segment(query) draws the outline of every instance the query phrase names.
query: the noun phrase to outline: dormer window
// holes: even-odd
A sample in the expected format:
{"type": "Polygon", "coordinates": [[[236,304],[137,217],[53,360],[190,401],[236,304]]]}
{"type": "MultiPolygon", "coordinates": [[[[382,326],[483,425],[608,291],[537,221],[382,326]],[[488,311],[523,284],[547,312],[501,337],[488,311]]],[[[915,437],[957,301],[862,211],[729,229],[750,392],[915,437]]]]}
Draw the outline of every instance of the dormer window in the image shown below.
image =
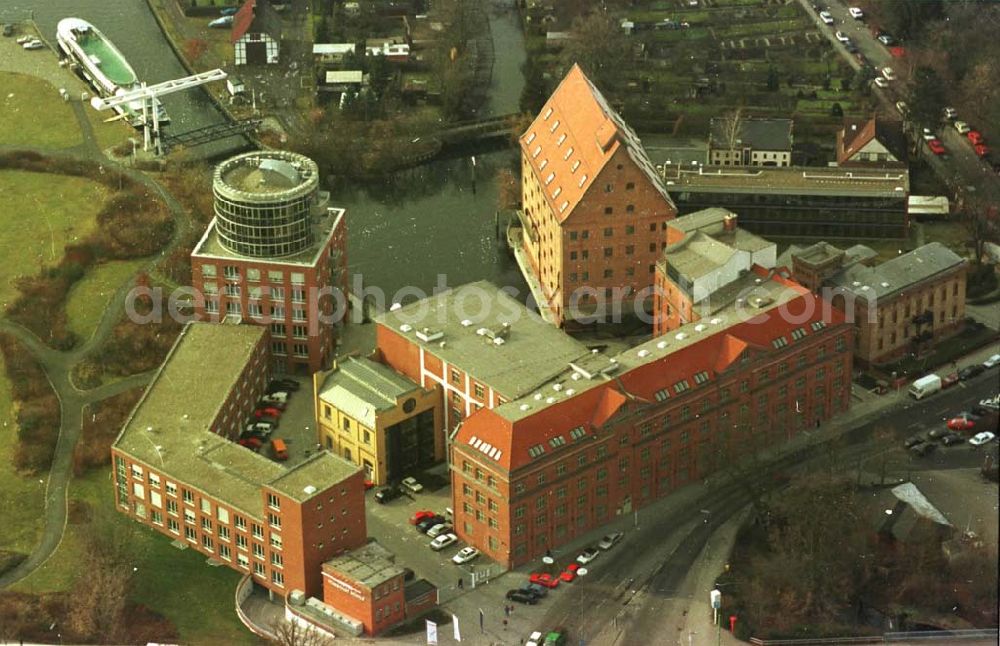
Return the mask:
{"type": "Polygon", "coordinates": [[[557,129],[560,123],[561,122],[557,119],[552,125],[550,128],[550,133],[554,133],[556,129],[557,129]]]}
{"type": "Polygon", "coordinates": [[[540,145],[535,148],[535,149],[532,154],[532,158],[537,158],[541,151],[541,147],[540,145]]]}
{"type": "Polygon", "coordinates": [[[588,177],[585,173],[581,178],[578,184],[578,185],[581,189],[586,182],[587,182],[588,177]]]}
{"type": "Polygon", "coordinates": [[[574,173],[579,168],[580,164],[580,160],[575,160],[571,168],[571,172],[574,173]]]}
{"type": "Polygon", "coordinates": [[[559,196],[561,192],[561,187],[557,187],[552,194],[553,199],[559,196]]]}
{"type": "Polygon", "coordinates": [[[565,140],[567,136],[565,133],[562,133],[558,139],[556,144],[560,147],[565,140]]]}
{"type": "Polygon", "coordinates": [[[564,161],[568,160],[569,158],[572,154],[574,150],[571,146],[570,148],[568,148],[563,157],[564,161]]]}
{"type": "Polygon", "coordinates": [[[547,158],[542,160],[542,161],[539,165],[539,170],[543,170],[547,165],[548,161],[547,158]]]}
{"type": "Polygon", "coordinates": [[[543,120],[547,120],[551,115],[553,111],[553,108],[549,107],[546,111],[543,116],[543,120]]]}
{"type": "Polygon", "coordinates": [[[555,174],[556,173],[552,172],[546,177],[545,182],[546,187],[548,185],[554,180],[555,174]]]}
{"type": "Polygon", "coordinates": [[[536,133],[532,132],[531,132],[526,139],[526,145],[530,145],[534,140],[536,137],[536,133]]]}
{"type": "Polygon", "coordinates": [[[569,205],[568,201],[564,201],[560,206],[560,213],[564,212],[568,206],[569,205]]]}

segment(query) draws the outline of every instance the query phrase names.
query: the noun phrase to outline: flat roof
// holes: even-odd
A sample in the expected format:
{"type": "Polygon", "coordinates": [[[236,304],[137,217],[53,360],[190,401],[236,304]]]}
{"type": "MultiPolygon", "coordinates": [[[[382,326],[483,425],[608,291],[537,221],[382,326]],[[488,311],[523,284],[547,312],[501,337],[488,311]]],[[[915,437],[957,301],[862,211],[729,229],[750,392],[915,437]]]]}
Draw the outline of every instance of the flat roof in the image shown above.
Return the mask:
{"type": "Polygon", "coordinates": [[[375,428],[375,412],[393,409],[400,397],[419,388],[417,384],[396,373],[389,367],[366,358],[348,357],[339,361],[332,371],[324,378],[319,394],[321,400],[338,408],[370,428],[375,428]]]}
{"type": "Polygon", "coordinates": [[[329,84],[342,84],[346,83],[355,84],[361,84],[363,81],[363,72],[360,70],[343,70],[339,71],[327,71],[325,75],[325,82],[329,84]]]}
{"type": "Polygon", "coordinates": [[[753,271],[712,294],[710,315],[702,320],[686,324],[672,331],[611,355],[593,352],[583,361],[562,364],[561,369],[548,380],[526,395],[497,407],[494,411],[512,422],[528,417],[547,407],[604,384],[618,375],[643,365],[648,364],[745,320],[765,313],[801,295],[806,290],[796,290],[777,280],[765,277],[753,271]]]}
{"type": "Polygon", "coordinates": [[[216,230],[217,219],[213,217],[200,241],[193,251],[192,256],[212,258],[223,260],[246,260],[255,264],[300,265],[304,267],[315,267],[321,255],[343,219],[345,212],[343,208],[326,207],[323,215],[312,217],[313,237],[313,245],[298,253],[278,258],[255,257],[238,254],[223,245],[216,230]]]}
{"type": "Polygon", "coordinates": [[[234,508],[258,518],[263,516],[262,486],[269,485],[296,499],[308,497],[299,485],[306,478],[320,489],[360,468],[326,453],[290,469],[215,433],[212,424],[266,332],[261,326],[193,322],[185,326],[167,357],[126,422],[114,444],[118,450],[151,467],[234,508]]]}
{"type": "Polygon", "coordinates": [[[552,326],[500,288],[487,281],[478,281],[457,287],[384,313],[376,317],[376,321],[429,352],[493,388],[506,397],[515,398],[529,392],[561,372],[569,362],[590,353],[586,346],[561,330],[552,326]]]}
{"type": "Polygon", "coordinates": [[[666,165],[662,171],[668,192],[674,193],[685,190],[710,193],[757,193],[803,195],[848,195],[878,197],[905,197],[909,191],[909,175],[907,169],[874,169],[807,167],[743,167],[717,166],[683,167],[676,165],[666,165]]]}
{"type": "Polygon", "coordinates": [[[685,277],[698,278],[724,265],[738,251],[753,253],[771,247],[775,244],[735,225],[730,231],[725,229],[726,219],[737,217],[733,212],[720,208],[710,208],[676,218],[668,223],[668,227],[683,231],[686,235],[679,241],[666,247],[661,259],[685,277]]]}
{"type": "Polygon", "coordinates": [[[298,502],[304,502],[333,483],[342,481],[360,471],[362,467],[326,451],[319,451],[304,461],[290,468],[282,467],[282,473],[265,485],[298,502]]]}
{"type": "Polygon", "coordinates": [[[334,55],[352,53],[356,50],[356,43],[314,43],[312,51],[313,55],[334,55]]]}
{"type": "Polygon", "coordinates": [[[369,588],[373,588],[403,574],[404,570],[393,562],[393,555],[375,541],[362,547],[329,560],[324,563],[323,569],[332,571],[365,585],[369,588]]]}
{"type": "Polygon", "coordinates": [[[835,286],[866,299],[885,298],[936,275],[963,265],[966,261],[939,242],[932,242],[873,267],[860,264],[851,265],[831,278],[829,282],[835,286]]]}

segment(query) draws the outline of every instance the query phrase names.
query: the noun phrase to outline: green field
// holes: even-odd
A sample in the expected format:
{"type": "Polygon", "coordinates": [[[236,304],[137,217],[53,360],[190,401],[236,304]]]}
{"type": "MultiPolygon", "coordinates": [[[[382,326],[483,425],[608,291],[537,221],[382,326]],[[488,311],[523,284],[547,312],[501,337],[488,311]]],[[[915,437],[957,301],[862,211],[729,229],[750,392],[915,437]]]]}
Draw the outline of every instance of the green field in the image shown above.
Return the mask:
{"type": "MultiPolygon", "coordinates": [[[[180,551],[172,547],[168,538],[136,524],[138,530],[134,537],[136,578],[132,598],[167,617],[177,628],[180,634],[179,642],[189,644],[256,644],[260,642],[239,622],[234,609],[235,587],[242,576],[227,567],[209,567],[204,556],[193,550],[180,551]]],[[[82,540],[78,525],[69,524],[59,548],[44,566],[11,588],[23,592],[40,593],[68,590],[87,571],[80,562],[82,540]]],[[[114,504],[110,470],[103,467],[71,482],[70,500],[82,501],[103,512],[114,504]]],[[[114,512],[114,522],[133,523],[126,517],[114,512]]]]}
{"type": "Polygon", "coordinates": [[[0,550],[18,551],[26,554],[30,552],[39,539],[43,525],[42,512],[44,505],[44,494],[47,477],[23,478],[13,468],[11,456],[16,440],[16,428],[11,397],[10,383],[7,378],[3,360],[0,355],[0,445],[3,457],[0,461],[0,514],[4,529],[0,533],[0,550]]]}
{"type": "Polygon", "coordinates": [[[47,82],[32,76],[0,71],[0,87],[5,88],[0,94],[0,144],[8,146],[27,146],[41,148],[66,148],[81,144],[82,138],[76,118],[70,105],[61,100],[57,90],[47,82]]]}
{"type": "Polygon", "coordinates": [[[83,239],[96,229],[96,216],[109,194],[106,188],[88,179],[68,176],[20,171],[0,171],[0,184],[5,188],[5,226],[0,233],[0,253],[4,262],[6,279],[0,283],[0,303],[9,303],[18,295],[13,282],[19,276],[37,274],[41,268],[57,265],[63,258],[65,245],[83,239]]]}
{"type": "Polygon", "coordinates": [[[69,294],[66,306],[70,329],[82,339],[89,339],[102,317],[109,301],[117,289],[129,280],[144,263],[141,259],[133,261],[112,261],[90,268],[84,277],[74,285],[69,294]]]}

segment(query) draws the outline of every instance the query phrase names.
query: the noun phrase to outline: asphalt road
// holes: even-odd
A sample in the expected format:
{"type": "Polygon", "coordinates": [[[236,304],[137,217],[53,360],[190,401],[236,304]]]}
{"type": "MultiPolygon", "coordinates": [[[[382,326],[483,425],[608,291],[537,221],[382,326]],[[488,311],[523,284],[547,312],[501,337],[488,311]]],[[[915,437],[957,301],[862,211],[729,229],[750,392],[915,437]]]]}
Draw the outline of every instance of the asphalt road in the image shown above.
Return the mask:
{"type": "MultiPolygon", "coordinates": [[[[1000,202],[1000,178],[987,163],[977,157],[965,136],[958,133],[948,121],[935,124],[922,124],[911,126],[914,132],[925,126],[933,129],[948,151],[947,159],[933,155],[921,140],[917,147],[919,154],[926,159],[939,177],[953,189],[970,197],[977,196],[994,203],[1000,202]]],[[[835,20],[835,24],[827,26],[817,20],[823,33],[827,33],[834,42],[833,32],[840,30],[848,36],[876,69],[891,67],[898,72],[905,68],[905,60],[896,59],[891,56],[889,49],[880,43],[871,32],[868,23],[851,18],[846,10],[849,4],[836,0],[820,2],[835,20]]],[[[885,90],[872,87],[874,94],[880,98],[886,115],[896,115],[895,102],[906,99],[906,90],[901,80],[893,81],[885,90]]],[[[837,50],[850,61],[854,69],[858,67],[857,60],[838,43],[837,50]]],[[[816,16],[808,0],[799,0],[811,15],[816,16]]],[[[960,112],[958,119],[968,121],[960,112]]]]}
{"type": "MultiPolygon", "coordinates": [[[[593,573],[574,582],[574,594],[554,596],[545,619],[545,625],[570,627],[574,642],[585,643],[610,625],[624,631],[623,643],[647,643],[648,635],[656,635],[667,607],[678,594],[684,579],[708,538],[723,522],[750,502],[744,486],[725,484],[715,489],[704,499],[657,518],[645,518],[638,530],[628,532],[624,541],[612,551],[602,554],[593,573]],[[631,601],[641,590],[643,594],[641,607],[630,608],[631,601]]],[[[997,373],[995,369],[920,402],[909,401],[872,422],[861,424],[843,434],[837,448],[831,451],[811,445],[798,454],[786,455],[775,464],[771,473],[813,469],[825,463],[846,470],[857,466],[860,461],[876,458],[886,451],[893,453],[895,476],[903,469],[954,469],[980,465],[985,450],[996,450],[996,444],[977,450],[965,444],[941,449],[925,458],[912,457],[900,448],[902,440],[910,435],[940,427],[947,416],[970,407],[981,399],[997,392],[997,373]],[[886,447],[876,447],[872,439],[874,429],[889,424],[895,429],[896,440],[886,447]]],[[[770,473],[763,473],[761,478],[771,478],[770,473]]]]}

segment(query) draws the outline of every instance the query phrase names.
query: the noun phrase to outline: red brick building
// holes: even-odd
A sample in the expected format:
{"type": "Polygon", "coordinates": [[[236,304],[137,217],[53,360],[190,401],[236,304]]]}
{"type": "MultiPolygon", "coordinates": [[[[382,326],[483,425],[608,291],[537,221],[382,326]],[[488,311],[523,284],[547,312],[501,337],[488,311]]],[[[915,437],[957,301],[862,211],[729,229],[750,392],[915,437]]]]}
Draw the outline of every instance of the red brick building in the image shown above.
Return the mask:
{"type": "Polygon", "coordinates": [[[393,562],[388,554],[377,551],[371,545],[330,560],[323,565],[323,598],[326,603],[363,624],[364,634],[375,635],[403,622],[406,616],[404,588],[404,570],[393,562]]]}
{"type": "Polygon", "coordinates": [[[783,276],[757,268],[742,283],[742,295],[710,319],[684,325],[665,335],[612,356],[588,352],[561,365],[553,376],[542,371],[528,394],[474,413],[460,424],[450,447],[454,524],[459,536],[502,564],[516,567],[689,483],[707,476],[736,451],[779,442],[848,408],[853,333],[842,314],[783,276]]]}
{"type": "Polygon", "coordinates": [[[522,168],[522,201],[520,245],[515,244],[515,253],[545,317],[561,326],[567,320],[585,318],[598,312],[602,303],[621,301],[629,308],[637,293],[653,285],[654,266],[666,241],[666,223],[676,215],[676,208],[666,192],[635,133],[623,121],[579,67],[574,65],[520,140],[522,168]]]}
{"type": "Polygon", "coordinates": [[[297,588],[314,597],[322,592],[322,562],[367,542],[362,469],[324,451],[287,467],[232,442],[266,386],[270,372],[267,330],[258,326],[194,323],[187,325],[111,447],[117,508],[132,518],[236,570],[251,575],[256,584],[282,597],[297,588]]]}
{"type": "Polygon", "coordinates": [[[346,227],[344,210],[327,207],[328,196],[318,190],[318,169],[315,163],[301,155],[280,151],[255,152],[230,158],[214,169],[215,216],[192,254],[192,285],[195,291],[195,311],[199,320],[228,320],[266,326],[271,332],[270,349],[276,371],[307,375],[329,366],[336,342],[336,329],[347,312],[346,227]]]}

